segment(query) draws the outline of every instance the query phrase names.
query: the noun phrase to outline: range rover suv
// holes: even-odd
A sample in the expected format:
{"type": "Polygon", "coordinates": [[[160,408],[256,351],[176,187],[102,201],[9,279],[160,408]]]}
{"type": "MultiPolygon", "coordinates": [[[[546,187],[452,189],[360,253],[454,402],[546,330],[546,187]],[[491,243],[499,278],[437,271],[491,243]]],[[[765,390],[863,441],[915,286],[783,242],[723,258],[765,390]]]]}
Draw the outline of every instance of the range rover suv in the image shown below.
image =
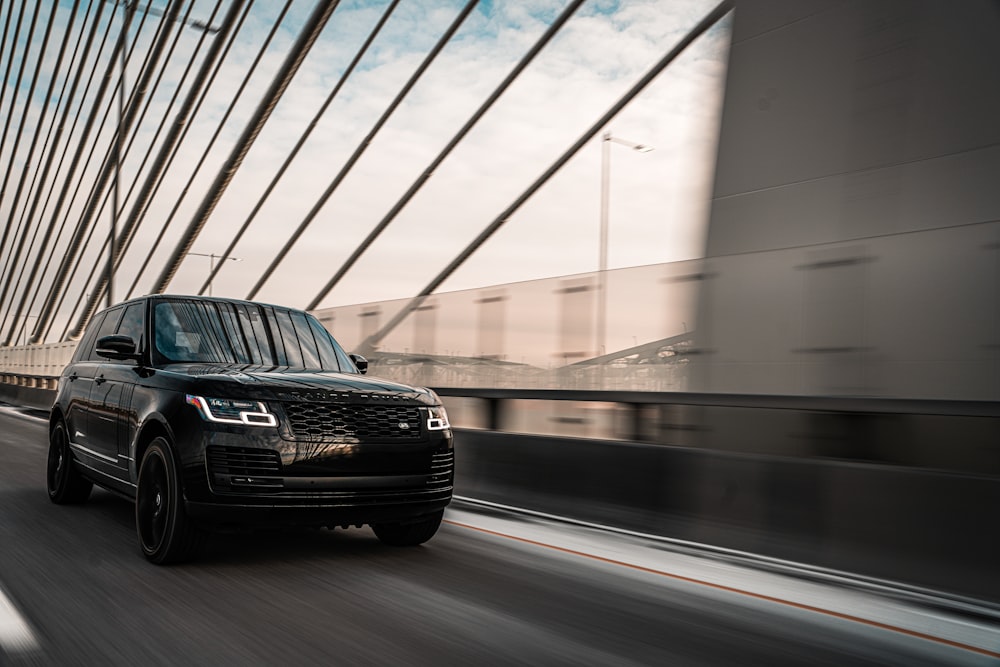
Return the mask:
{"type": "Polygon", "coordinates": [[[133,500],[139,545],[146,558],[159,565],[191,558],[209,530],[230,526],[295,525],[328,527],[369,524],[381,542],[400,546],[419,545],[434,536],[453,491],[453,435],[444,409],[434,391],[366,377],[367,360],[347,353],[314,317],[302,311],[256,303],[215,298],[156,295],[130,300],[96,314],[61,376],[50,420],[47,483],[50,500],[58,504],[83,503],[95,484],[133,500]]]}

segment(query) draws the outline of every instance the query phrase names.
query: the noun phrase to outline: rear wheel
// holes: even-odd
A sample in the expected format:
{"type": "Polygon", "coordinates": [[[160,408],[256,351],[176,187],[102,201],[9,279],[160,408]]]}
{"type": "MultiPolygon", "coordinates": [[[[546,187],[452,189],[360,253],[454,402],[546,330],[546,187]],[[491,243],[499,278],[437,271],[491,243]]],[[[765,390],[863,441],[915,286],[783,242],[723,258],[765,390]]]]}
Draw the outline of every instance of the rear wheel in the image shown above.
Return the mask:
{"type": "Polygon", "coordinates": [[[197,553],[204,539],[204,532],[191,522],[184,510],[179,474],[168,441],[162,437],[157,437],[148,447],[141,462],[136,493],[136,523],[139,543],[145,558],[156,564],[166,564],[180,562],[191,558],[197,553]]]}
{"type": "Polygon", "coordinates": [[[63,422],[59,420],[50,432],[50,442],[47,463],[47,487],[50,500],[57,504],[76,504],[85,502],[89,497],[93,485],[74,467],[66,429],[63,422]]]}
{"type": "Polygon", "coordinates": [[[381,523],[372,525],[372,530],[382,543],[393,546],[414,546],[422,544],[432,538],[438,530],[442,520],[444,511],[440,510],[417,521],[405,523],[381,523]]]}

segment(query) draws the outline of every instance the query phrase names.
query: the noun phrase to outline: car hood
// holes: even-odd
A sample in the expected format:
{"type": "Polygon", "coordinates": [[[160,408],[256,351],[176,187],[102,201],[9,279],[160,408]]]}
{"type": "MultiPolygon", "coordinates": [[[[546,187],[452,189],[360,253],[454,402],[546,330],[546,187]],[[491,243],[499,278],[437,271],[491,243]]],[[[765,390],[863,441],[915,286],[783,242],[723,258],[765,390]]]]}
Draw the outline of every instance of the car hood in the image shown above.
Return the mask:
{"type": "Polygon", "coordinates": [[[414,387],[378,378],[331,371],[312,371],[282,367],[254,367],[200,363],[196,364],[173,364],[163,367],[161,371],[190,379],[196,391],[208,395],[283,400],[323,401],[348,393],[364,399],[384,397],[396,400],[406,398],[422,404],[435,405],[440,403],[435,394],[427,389],[414,387]]]}

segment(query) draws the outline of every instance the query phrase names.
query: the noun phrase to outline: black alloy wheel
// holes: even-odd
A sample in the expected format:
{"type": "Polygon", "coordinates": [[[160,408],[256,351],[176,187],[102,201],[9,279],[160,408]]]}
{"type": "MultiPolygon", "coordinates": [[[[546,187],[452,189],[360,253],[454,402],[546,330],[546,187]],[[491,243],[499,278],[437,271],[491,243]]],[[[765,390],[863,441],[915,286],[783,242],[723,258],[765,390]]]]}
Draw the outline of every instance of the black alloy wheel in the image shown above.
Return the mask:
{"type": "Polygon", "coordinates": [[[60,420],[50,431],[50,439],[47,463],[47,488],[49,497],[52,502],[58,504],[77,504],[85,502],[89,498],[93,485],[74,466],[68,438],[64,423],[60,420]]]}
{"type": "Polygon", "coordinates": [[[418,520],[405,523],[385,523],[373,524],[371,528],[379,540],[384,544],[403,547],[420,545],[432,538],[438,530],[445,512],[441,510],[418,520]]]}
{"type": "Polygon", "coordinates": [[[157,437],[148,447],[141,462],[136,493],[136,525],[140,547],[146,559],[156,564],[168,564],[184,561],[194,556],[203,542],[204,533],[190,521],[184,510],[179,475],[168,441],[162,437],[157,437]]]}

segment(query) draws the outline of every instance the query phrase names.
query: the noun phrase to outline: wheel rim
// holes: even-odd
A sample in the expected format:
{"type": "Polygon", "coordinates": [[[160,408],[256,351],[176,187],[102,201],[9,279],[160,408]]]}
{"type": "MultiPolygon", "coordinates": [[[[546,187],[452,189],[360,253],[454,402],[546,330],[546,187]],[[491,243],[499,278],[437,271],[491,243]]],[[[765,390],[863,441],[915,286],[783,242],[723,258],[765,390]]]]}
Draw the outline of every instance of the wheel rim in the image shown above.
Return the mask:
{"type": "Polygon", "coordinates": [[[52,433],[48,457],[48,488],[50,495],[57,493],[64,485],[65,479],[69,469],[69,456],[65,431],[60,427],[56,427],[52,433]]]}
{"type": "Polygon", "coordinates": [[[170,499],[166,467],[159,453],[151,453],[142,468],[138,485],[137,510],[139,531],[143,548],[149,552],[155,552],[163,541],[166,530],[170,499]]]}

